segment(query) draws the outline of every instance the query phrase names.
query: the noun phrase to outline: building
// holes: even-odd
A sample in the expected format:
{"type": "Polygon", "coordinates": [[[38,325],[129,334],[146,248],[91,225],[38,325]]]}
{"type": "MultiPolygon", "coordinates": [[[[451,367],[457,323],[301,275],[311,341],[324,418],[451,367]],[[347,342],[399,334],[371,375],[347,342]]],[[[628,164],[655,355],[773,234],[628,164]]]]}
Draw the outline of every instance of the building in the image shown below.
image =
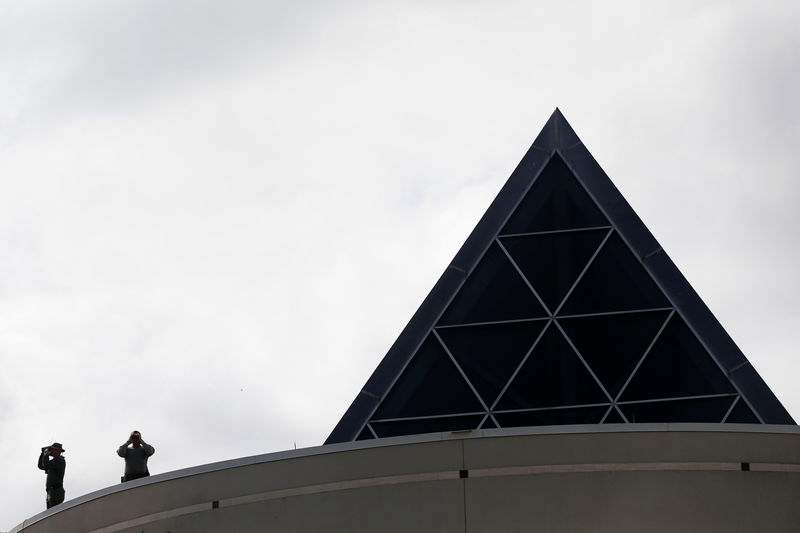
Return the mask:
{"type": "Polygon", "coordinates": [[[796,531],[800,518],[800,432],[792,419],[586,149],[557,109],[492,204],[322,447],[234,460],[155,476],[90,494],[37,515],[13,531],[90,531],[94,533],[250,531],[676,531],[796,531]]]}
{"type": "Polygon", "coordinates": [[[571,424],[681,422],[795,424],[792,419],[586,149],[557,109],[511,177],[328,439],[328,443],[434,431],[571,424]]]}

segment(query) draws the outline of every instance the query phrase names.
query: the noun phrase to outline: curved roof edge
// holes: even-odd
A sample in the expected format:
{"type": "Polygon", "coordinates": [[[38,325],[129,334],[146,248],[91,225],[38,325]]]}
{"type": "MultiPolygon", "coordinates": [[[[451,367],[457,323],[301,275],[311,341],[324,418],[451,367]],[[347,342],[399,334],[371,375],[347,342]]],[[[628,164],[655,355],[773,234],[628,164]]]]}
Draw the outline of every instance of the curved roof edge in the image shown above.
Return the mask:
{"type": "Polygon", "coordinates": [[[289,450],[239,458],[181,469],[107,487],[78,497],[31,517],[12,529],[7,533],[20,533],[27,527],[56,514],[114,493],[132,490],[140,487],[222,470],[264,463],[373,448],[378,448],[430,442],[537,435],[554,435],[600,433],[676,433],[680,432],[731,433],[746,433],[800,435],[800,426],[740,424],[653,423],[649,424],[565,425],[492,429],[433,433],[402,436],[364,441],[346,442],[293,450],[289,450]]]}

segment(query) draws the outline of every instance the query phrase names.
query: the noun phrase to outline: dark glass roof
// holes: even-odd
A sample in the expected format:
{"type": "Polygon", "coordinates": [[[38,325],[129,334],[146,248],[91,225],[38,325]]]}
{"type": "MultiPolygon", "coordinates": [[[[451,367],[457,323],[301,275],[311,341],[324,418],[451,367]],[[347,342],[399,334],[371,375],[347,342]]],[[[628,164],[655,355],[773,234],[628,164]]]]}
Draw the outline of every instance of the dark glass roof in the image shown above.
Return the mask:
{"type": "Polygon", "coordinates": [[[331,434],[326,443],[440,431],[544,425],[655,422],[795,423],[586,149],[557,109],[472,233],[331,434]]]}

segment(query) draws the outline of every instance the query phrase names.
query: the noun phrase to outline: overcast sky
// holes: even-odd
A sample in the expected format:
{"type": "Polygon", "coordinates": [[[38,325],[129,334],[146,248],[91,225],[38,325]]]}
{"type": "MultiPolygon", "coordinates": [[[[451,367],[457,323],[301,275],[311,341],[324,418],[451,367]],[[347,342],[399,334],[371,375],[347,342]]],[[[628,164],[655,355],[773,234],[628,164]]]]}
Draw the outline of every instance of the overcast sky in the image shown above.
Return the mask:
{"type": "Polygon", "coordinates": [[[67,500],[118,482],[124,464],[113,452],[135,428],[158,450],[149,463],[153,473],[255,454],[320,445],[422,301],[557,106],[610,177],[793,417],[800,421],[800,309],[798,305],[800,134],[800,2],[788,1],[522,2],[428,0],[373,2],[138,0],[134,2],[0,0],[0,456],[4,461],[0,493],[0,531],[44,509],[44,476],[35,466],[40,447],[59,440],[67,450],[67,500]]]}

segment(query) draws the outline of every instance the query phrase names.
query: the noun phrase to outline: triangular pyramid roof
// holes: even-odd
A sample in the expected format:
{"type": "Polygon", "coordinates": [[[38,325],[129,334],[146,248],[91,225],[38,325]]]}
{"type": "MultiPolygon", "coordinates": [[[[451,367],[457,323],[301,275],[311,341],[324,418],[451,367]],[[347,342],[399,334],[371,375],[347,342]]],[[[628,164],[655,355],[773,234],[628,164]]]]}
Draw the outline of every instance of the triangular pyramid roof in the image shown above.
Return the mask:
{"type": "Polygon", "coordinates": [[[652,422],[762,423],[795,424],[790,416],[584,146],[557,108],[500,192],[325,443],[441,431],[541,425],[652,422]]]}

